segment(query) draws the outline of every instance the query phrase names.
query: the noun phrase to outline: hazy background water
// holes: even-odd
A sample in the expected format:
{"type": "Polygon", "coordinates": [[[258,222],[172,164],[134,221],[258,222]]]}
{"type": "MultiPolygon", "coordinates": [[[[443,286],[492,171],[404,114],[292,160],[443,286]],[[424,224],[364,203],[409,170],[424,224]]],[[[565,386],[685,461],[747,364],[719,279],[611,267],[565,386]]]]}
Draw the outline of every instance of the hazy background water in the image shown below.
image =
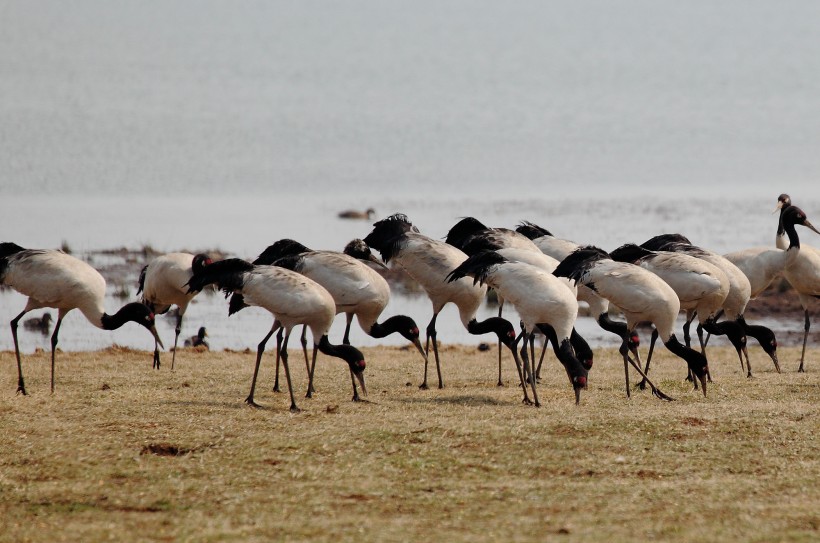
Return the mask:
{"type": "MultiPolygon", "coordinates": [[[[291,236],[315,248],[336,248],[369,232],[369,223],[336,220],[339,209],[374,207],[381,217],[402,210],[428,235],[439,237],[461,216],[473,215],[492,226],[512,226],[522,219],[537,221],[561,236],[610,248],[666,231],[682,231],[699,244],[721,252],[771,243],[776,219],[769,213],[779,192],[788,192],[810,215],[819,214],[820,127],[820,3],[806,0],[782,4],[760,1],[693,2],[592,0],[568,2],[398,1],[34,1],[0,2],[0,238],[31,247],[58,247],[64,239],[77,251],[149,244],[160,250],[219,248],[251,258],[274,240],[291,236]]],[[[228,320],[218,298],[192,307],[186,336],[207,323],[216,348],[254,344],[269,326],[269,316],[255,310],[228,320]]],[[[146,347],[140,331],[98,332],[74,315],[65,320],[62,347],[86,348],[115,342],[146,347]]],[[[430,317],[426,300],[399,299],[386,313],[407,312],[423,325],[430,317]]],[[[439,322],[444,340],[472,342],[450,309],[439,322]]],[[[6,322],[25,304],[21,296],[0,295],[0,322],[6,322]]],[[[2,332],[0,348],[11,347],[10,333],[2,332]]],[[[358,343],[373,343],[357,331],[358,343]]],[[[122,302],[107,300],[111,311],[122,302]]]]}

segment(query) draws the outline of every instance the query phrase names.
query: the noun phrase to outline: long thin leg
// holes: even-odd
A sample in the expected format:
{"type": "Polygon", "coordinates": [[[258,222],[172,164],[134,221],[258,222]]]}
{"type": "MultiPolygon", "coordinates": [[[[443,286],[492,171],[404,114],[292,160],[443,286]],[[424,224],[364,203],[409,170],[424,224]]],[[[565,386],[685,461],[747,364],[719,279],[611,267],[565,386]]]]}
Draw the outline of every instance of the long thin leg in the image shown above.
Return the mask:
{"type": "Polygon", "coordinates": [[[284,329],[280,328],[277,333],[276,340],[276,359],[275,380],[273,388],[273,392],[281,392],[279,381],[279,376],[281,352],[281,348],[283,337],[283,330],[284,329]]]}
{"type": "Polygon", "coordinates": [[[175,330],[175,335],[174,348],[172,356],[172,364],[171,371],[174,371],[175,358],[177,350],[178,338],[180,334],[183,317],[183,313],[178,313],[176,325],[175,330]]]}
{"type": "Polygon", "coordinates": [[[18,369],[18,384],[17,393],[22,393],[23,395],[27,395],[24,384],[24,380],[22,372],[21,359],[18,342],[17,332],[18,322],[29,310],[24,310],[10,322],[11,329],[15,347],[15,352],[18,369]]]}
{"type": "Polygon", "coordinates": [[[349,336],[352,321],[353,313],[346,313],[346,325],[342,343],[345,345],[350,345],[349,336]]]}
{"type": "Polygon", "coordinates": [[[159,348],[157,340],[155,338],[155,347],[153,356],[153,360],[152,369],[157,369],[157,371],[160,367],[160,359],[159,348]]]}
{"type": "Polygon", "coordinates": [[[313,385],[314,379],[314,375],[317,357],[318,347],[316,344],[314,344],[312,360],[312,364],[309,373],[309,378],[308,389],[306,394],[306,398],[311,398],[313,393],[316,391],[313,385]]]}
{"type": "MultiPolygon", "coordinates": [[[[699,340],[701,347],[701,353],[704,357],[706,356],[705,349],[705,345],[703,335],[703,326],[699,322],[696,330],[699,340]]],[[[707,365],[707,370],[706,370],[708,382],[712,382],[710,371],[707,365]]],[[[741,358],[741,367],[743,362],[741,358]]]]}
{"type": "Polygon", "coordinates": [[[282,361],[288,386],[291,402],[290,411],[295,413],[300,411],[295,402],[292,384],[288,364],[287,344],[290,336],[289,332],[285,334],[282,349],[282,361]]]}
{"type": "Polygon", "coordinates": [[[687,313],[687,318],[683,326],[683,329],[685,345],[688,348],[690,348],[691,341],[690,332],[690,328],[693,318],[694,320],[695,313],[694,312],[690,313],[687,313]]]}
{"type": "Polygon", "coordinates": [[[307,346],[307,342],[306,333],[307,325],[303,325],[302,329],[302,333],[300,337],[300,341],[302,346],[304,359],[305,360],[306,370],[308,373],[311,371],[310,364],[308,359],[307,346]]]}
{"type": "Polygon", "coordinates": [[[55,362],[56,348],[58,341],[58,336],[61,325],[64,315],[61,311],[58,317],[55,327],[54,331],[51,338],[51,393],[54,394],[55,382],[55,362]]]}
{"type": "Polygon", "coordinates": [[[534,331],[529,333],[529,339],[531,355],[530,362],[531,366],[530,369],[530,383],[533,395],[534,404],[536,407],[540,407],[540,403],[538,399],[536,387],[536,374],[534,366],[534,350],[533,346],[534,340],[534,331]]]}
{"type": "Polygon", "coordinates": [[[527,388],[525,383],[522,368],[522,364],[518,356],[517,351],[517,343],[521,336],[518,336],[515,340],[510,346],[511,351],[515,362],[517,371],[519,376],[520,386],[522,388],[524,395],[522,402],[527,405],[533,404],[529,397],[527,392],[527,388]]]}
{"type": "MultiPolygon", "coordinates": [[[[252,382],[251,389],[249,394],[245,401],[248,404],[254,407],[259,407],[259,405],[254,402],[254,393],[260,365],[265,346],[267,342],[273,334],[280,326],[279,322],[275,321],[272,328],[264,338],[258,345],[256,362],[252,382]]],[[[287,367],[285,362],[285,368],[287,373],[287,367]]],[[[284,353],[282,356],[284,364],[284,353]]],[[[285,342],[288,340],[286,335],[285,342]]]]}
{"type": "Polygon", "coordinates": [[[629,377],[628,344],[628,334],[623,340],[622,344],[619,350],[623,357],[624,361],[625,379],[626,393],[628,398],[631,398],[630,384],[629,377]]]}
{"type": "MultiPolygon", "coordinates": [[[[657,329],[653,329],[652,336],[651,334],[649,353],[648,351],[647,360],[643,372],[647,376],[649,372],[649,368],[654,349],[654,347],[659,335],[657,329]]],[[[647,381],[645,377],[639,384],[639,388],[644,389],[646,385],[647,381]]]]}
{"type": "Polygon", "coordinates": [[[802,349],[800,365],[798,369],[799,373],[805,372],[804,367],[805,352],[806,352],[807,337],[810,329],[810,320],[808,308],[804,310],[805,317],[804,332],[803,345],[802,349]]]}
{"type": "Polygon", "coordinates": [[[541,353],[536,371],[536,379],[539,380],[541,379],[541,375],[540,375],[543,362],[549,341],[549,339],[545,338],[542,348],[541,353]]]}
{"type": "MultiPolygon", "coordinates": [[[[439,389],[443,388],[443,383],[441,374],[439,354],[438,352],[435,325],[438,313],[434,313],[426,331],[427,335],[425,354],[429,356],[429,350],[431,339],[432,341],[439,382],[439,389]]],[[[424,381],[418,388],[424,389],[428,389],[427,379],[428,361],[426,357],[425,362],[424,381]]]]}
{"type": "MultiPolygon", "coordinates": [[[[498,379],[497,386],[503,386],[502,377],[502,343],[499,337],[497,342],[498,350],[498,379]]],[[[502,316],[503,302],[499,304],[498,315],[499,319],[502,316]]]]}

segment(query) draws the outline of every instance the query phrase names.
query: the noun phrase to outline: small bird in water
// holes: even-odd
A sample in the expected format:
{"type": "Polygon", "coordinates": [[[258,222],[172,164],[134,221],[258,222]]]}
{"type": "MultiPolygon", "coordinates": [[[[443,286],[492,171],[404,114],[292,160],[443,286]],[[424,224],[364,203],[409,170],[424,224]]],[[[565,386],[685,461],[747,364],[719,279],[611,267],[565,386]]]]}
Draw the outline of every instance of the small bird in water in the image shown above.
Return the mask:
{"type": "Polygon", "coordinates": [[[209,345],[205,339],[208,335],[204,326],[199,328],[197,335],[192,336],[184,341],[184,347],[194,347],[203,346],[207,349],[209,349],[209,345]]]}
{"type": "Polygon", "coordinates": [[[45,312],[41,318],[31,318],[24,321],[23,325],[26,330],[35,332],[39,332],[44,335],[48,335],[52,318],[50,312],[45,312]]]}
{"type": "Polygon", "coordinates": [[[369,220],[375,215],[375,211],[373,208],[369,208],[365,211],[353,210],[346,210],[338,213],[338,218],[349,219],[356,219],[369,220]]]}

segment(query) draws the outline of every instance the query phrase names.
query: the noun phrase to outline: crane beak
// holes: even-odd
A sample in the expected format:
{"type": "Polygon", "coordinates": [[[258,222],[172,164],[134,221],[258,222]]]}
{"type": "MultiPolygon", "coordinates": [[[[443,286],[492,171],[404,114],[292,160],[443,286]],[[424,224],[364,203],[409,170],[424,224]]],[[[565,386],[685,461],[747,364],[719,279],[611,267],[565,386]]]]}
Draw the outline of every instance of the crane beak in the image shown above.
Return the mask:
{"type": "Polygon", "coordinates": [[[781,369],[779,365],[778,357],[776,352],[771,352],[770,355],[772,359],[775,366],[777,372],[781,374],[781,369]]]}
{"type": "Polygon", "coordinates": [[[421,354],[423,357],[425,361],[426,364],[428,360],[428,359],[423,347],[421,343],[419,338],[414,338],[413,343],[417,349],[421,354]]]}
{"type": "Polygon", "coordinates": [[[577,387],[577,385],[574,389],[575,395],[575,400],[576,398],[575,404],[578,405],[580,404],[581,393],[582,387],[577,387]]]}
{"type": "Polygon", "coordinates": [[[820,234],[820,230],[819,232],[808,220],[803,221],[803,225],[816,233],[820,234]]]}
{"type": "Polygon", "coordinates": [[[707,379],[706,375],[703,376],[698,378],[702,385],[702,389],[704,397],[708,396],[707,395],[707,379]]]}
{"type": "Polygon", "coordinates": [[[772,214],[776,213],[780,210],[782,209],[783,203],[784,202],[779,201],[778,202],[775,208],[773,209],[772,214]]]}
{"type": "Polygon", "coordinates": [[[362,390],[363,395],[367,397],[367,391],[364,378],[364,374],[360,372],[361,373],[356,373],[354,374],[357,379],[358,380],[362,390]]]}
{"type": "Polygon", "coordinates": [[[159,336],[155,326],[152,325],[149,329],[159,346],[163,349],[165,349],[164,345],[160,337],[159,336]]]}
{"type": "Polygon", "coordinates": [[[375,255],[371,254],[368,259],[369,262],[371,262],[384,269],[389,269],[382,261],[378,259],[375,255]]]}

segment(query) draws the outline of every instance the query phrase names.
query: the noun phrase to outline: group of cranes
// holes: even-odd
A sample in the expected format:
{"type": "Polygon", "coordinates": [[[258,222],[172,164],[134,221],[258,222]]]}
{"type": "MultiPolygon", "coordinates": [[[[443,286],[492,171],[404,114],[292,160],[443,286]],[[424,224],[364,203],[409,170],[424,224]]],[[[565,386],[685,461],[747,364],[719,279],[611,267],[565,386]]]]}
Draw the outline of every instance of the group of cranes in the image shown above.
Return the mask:
{"type": "Polygon", "coordinates": [[[439,388],[444,387],[435,322],[446,304],[456,304],[462,324],[472,335],[495,333],[499,342],[499,386],[501,382],[501,345],[510,348],[526,403],[539,404],[536,386],[537,370],[532,346],[534,334],[543,334],[565,370],[578,404],[593,364],[593,352],[574,328],[579,301],[587,302],[598,325],[619,337],[625,372],[626,394],[630,394],[629,365],[641,375],[656,397],[669,400],[647,377],[656,338],[686,363],[696,389],[700,385],[705,396],[710,375],[703,332],[728,336],[748,377],[752,376],[745,337],[754,336],[780,373],[774,334],[767,327],[745,323],[745,306],[780,274],[796,288],[805,314],[803,349],[799,370],[804,371],[810,299],[820,297],[820,252],[800,242],[795,226],[800,225],[819,233],[786,194],[778,199],[780,215],[776,248],[751,248],[722,256],[693,245],[679,234],[657,236],[640,245],[626,244],[609,253],[599,248],[554,237],[548,230],[526,221],[515,229],[489,228],[470,216],[456,223],[443,242],[424,235],[400,212],[376,222],[364,240],[354,240],[341,252],[309,249],[295,240],[283,239],[266,248],[254,262],[233,258],[214,262],[206,254],[171,253],[158,257],[142,270],[139,281],[142,302],[128,303],[112,316],[104,310],[105,280],[90,265],[61,251],[25,249],[13,243],[0,243],[0,282],[29,297],[25,309],[10,322],[18,369],[18,392],[26,394],[16,329],[19,321],[27,312],[47,306],[59,310],[51,341],[51,388],[53,393],[55,354],[61,322],[67,312],[78,308],[93,325],[110,331],[132,320],[152,331],[155,341],[153,367],[160,367],[159,348],[163,346],[154,326],[154,315],[178,306],[172,370],[183,317],[195,294],[212,284],[230,296],[229,315],[253,304],[272,313],[274,324],[258,345],[255,368],[247,403],[252,405],[261,361],[268,339],[277,334],[277,383],[280,357],[285,371],[293,411],[298,410],[290,377],[287,346],[293,327],[303,325],[302,343],[309,380],[307,396],[312,396],[317,352],[346,361],[350,372],[354,400],[359,400],[357,381],[366,395],[364,356],[348,340],[353,315],[364,332],[377,339],[397,332],[413,344],[424,359],[423,389],[428,388],[429,351],[432,343],[439,388]],[[422,286],[432,305],[432,316],[426,328],[426,344],[422,346],[418,325],[409,316],[396,315],[379,322],[391,294],[386,280],[373,268],[393,261],[422,286]],[[496,290],[501,307],[506,302],[515,307],[521,320],[521,334],[501,314],[481,321],[476,316],[489,287],[496,290]],[[649,322],[654,328],[645,367],[641,369],[636,327],[649,322]],[[331,343],[327,332],[338,313],[346,313],[346,326],[341,345],[331,343]],[[679,311],[687,311],[683,344],[675,336],[674,327],[679,311]],[[689,345],[689,323],[697,316],[700,352],[689,345]],[[313,336],[313,363],[308,362],[305,332],[309,327],[313,336]],[[626,323],[611,318],[610,305],[622,310],[626,323]],[[381,253],[383,264],[371,254],[371,248],[381,253]]]}

